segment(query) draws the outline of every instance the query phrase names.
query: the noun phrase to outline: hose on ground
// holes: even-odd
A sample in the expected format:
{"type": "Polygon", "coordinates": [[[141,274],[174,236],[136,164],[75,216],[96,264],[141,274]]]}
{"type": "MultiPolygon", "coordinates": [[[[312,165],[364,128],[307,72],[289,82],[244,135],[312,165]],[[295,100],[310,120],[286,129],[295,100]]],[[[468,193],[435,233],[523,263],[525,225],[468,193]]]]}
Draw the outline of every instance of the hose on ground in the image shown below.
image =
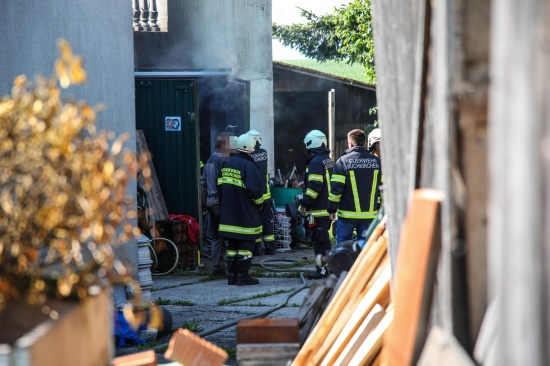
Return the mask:
{"type": "MultiPolygon", "coordinates": [[[[278,259],[267,259],[260,261],[259,266],[274,272],[299,272],[302,283],[301,286],[292,291],[286,298],[284,302],[263,312],[246,317],[241,318],[228,322],[222,324],[213,328],[196,333],[199,337],[204,337],[230,327],[237,325],[240,320],[262,318],[286,306],[291,298],[307,287],[307,283],[304,277],[304,272],[312,272],[308,269],[278,269],[265,265],[269,262],[275,262],[294,263],[298,262],[294,260],[278,259]]],[[[148,349],[149,350],[154,350],[155,352],[163,349],[169,344],[167,342],[148,349]]]]}

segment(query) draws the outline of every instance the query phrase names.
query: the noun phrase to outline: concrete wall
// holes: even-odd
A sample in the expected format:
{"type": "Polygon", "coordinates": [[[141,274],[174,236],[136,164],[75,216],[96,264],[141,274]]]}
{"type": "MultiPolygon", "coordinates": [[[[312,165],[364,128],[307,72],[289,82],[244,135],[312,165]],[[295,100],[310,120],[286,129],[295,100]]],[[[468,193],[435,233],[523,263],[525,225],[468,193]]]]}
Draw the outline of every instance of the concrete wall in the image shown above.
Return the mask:
{"type": "Polygon", "coordinates": [[[268,151],[271,164],[273,166],[273,115],[271,27],[272,12],[270,0],[190,0],[186,1],[168,0],[168,33],[135,33],[135,68],[141,70],[195,70],[230,69],[233,77],[250,82],[250,126],[263,134],[264,148],[268,151]]]}
{"type": "MultiPolygon", "coordinates": [[[[94,0],[63,0],[47,1],[29,0],[4,2],[0,15],[0,22],[3,32],[0,51],[0,95],[10,94],[13,78],[24,73],[31,79],[37,74],[48,76],[52,74],[54,62],[59,54],[56,41],[61,38],[68,40],[71,44],[74,53],[82,56],[88,76],[88,82],[81,86],[72,87],[62,93],[66,96],[73,95],[88,102],[92,106],[101,103],[105,105],[104,111],[98,114],[97,124],[99,129],[110,129],[118,135],[126,131],[132,135],[127,146],[135,152],[135,124],[133,56],[132,6],[130,1],[94,0]]],[[[137,266],[137,243],[131,243],[120,250],[119,257],[137,266]]],[[[129,192],[135,192],[135,183],[129,188],[129,192]]]]}

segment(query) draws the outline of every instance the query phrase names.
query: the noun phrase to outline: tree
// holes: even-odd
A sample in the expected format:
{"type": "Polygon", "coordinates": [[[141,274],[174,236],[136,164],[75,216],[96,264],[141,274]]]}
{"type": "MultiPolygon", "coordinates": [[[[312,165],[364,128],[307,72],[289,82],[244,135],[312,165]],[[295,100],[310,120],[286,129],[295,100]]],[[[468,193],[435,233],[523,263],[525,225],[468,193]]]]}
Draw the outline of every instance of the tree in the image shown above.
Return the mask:
{"type": "Polygon", "coordinates": [[[350,64],[358,63],[366,67],[367,71],[366,76],[369,82],[375,83],[376,79],[374,59],[374,48],[372,32],[371,4],[370,0],[352,0],[349,4],[336,9],[334,13],[320,16],[300,8],[303,17],[308,21],[304,24],[281,25],[273,23],[272,28],[273,38],[280,41],[285,45],[297,50],[308,58],[323,62],[329,60],[345,60],[350,64]]]}

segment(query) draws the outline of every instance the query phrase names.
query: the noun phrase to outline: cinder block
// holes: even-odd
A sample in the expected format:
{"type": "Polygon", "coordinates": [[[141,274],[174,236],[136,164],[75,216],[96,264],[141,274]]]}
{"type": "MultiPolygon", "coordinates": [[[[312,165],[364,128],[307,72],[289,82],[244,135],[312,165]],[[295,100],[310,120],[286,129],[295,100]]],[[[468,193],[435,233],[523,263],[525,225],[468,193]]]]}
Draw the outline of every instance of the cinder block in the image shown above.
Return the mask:
{"type": "Polygon", "coordinates": [[[297,318],[271,318],[269,319],[248,319],[239,321],[237,328],[237,344],[279,343],[300,343],[299,326],[299,322],[297,318]]]}

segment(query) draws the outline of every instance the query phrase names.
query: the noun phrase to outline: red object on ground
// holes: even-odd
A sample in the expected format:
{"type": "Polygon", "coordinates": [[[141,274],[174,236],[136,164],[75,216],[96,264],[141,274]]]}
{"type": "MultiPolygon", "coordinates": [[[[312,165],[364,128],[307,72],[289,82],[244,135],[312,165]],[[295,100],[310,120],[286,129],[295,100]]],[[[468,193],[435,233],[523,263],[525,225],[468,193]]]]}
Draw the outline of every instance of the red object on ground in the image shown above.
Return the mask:
{"type": "Polygon", "coordinates": [[[194,217],[180,214],[170,214],[166,219],[177,220],[181,220],[187,222],[188,234],[189,243],[193,244],[198,243],[200,233],[199,229],[199,225],[197,221],[194,217]]]}

